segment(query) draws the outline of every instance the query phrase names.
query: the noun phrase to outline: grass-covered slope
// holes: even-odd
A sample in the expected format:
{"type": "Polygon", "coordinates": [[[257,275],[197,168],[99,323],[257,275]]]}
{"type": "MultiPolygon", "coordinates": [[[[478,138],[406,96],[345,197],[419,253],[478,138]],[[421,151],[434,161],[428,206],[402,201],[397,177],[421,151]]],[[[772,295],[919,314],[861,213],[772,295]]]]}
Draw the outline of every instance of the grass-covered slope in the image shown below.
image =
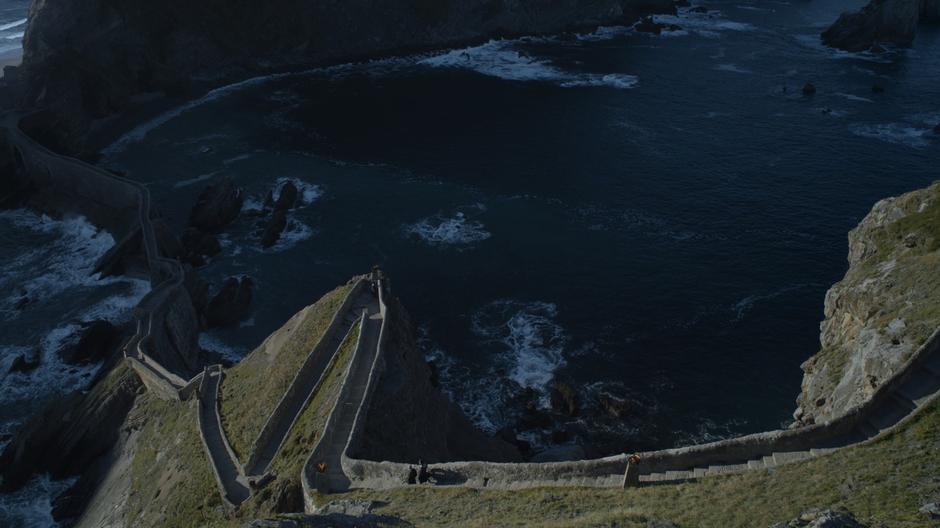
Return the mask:
{"type": "Polygon", "coordinates": [[[343,497],[373,500],[384,504],[373,513],[401,518],[415,526],[439,527],[538,526],[543,527],[646,526],[649,519],[670,521],[681,527],[762,528],[797,517],[802,511],[820,507],[846,507],[867,525],[895,528],[927,528],[932,524],[919,509],[925,502],[940,500],[940,403],[934,402],[909,424],[870,445],[846,449],[811,461],[738,475],[707,478],[697,482],[629,489],[547,488],[512,491],[486,491],[454,488],[446,489],[418,486],[389,491],[360,491],[347,494],[343,497]]]}
{"type": "Polygon", "coordinates": [[[228,370],[221,386],[220,400],[222,424],[230,444],[242,462],[246,462],[251,447],[271,413],[275,408],[309,353],[318,342],[352,287],[349,283],[331,291],[314,304],[301,310],[237,365],[228,370]]]}
{"type": "Polygon", "coordinates": [[[849,268],[843,280],[831,288],[826,297],[824,321],[821,326],[821,350],[803,365],[805,373],[797,414],[805,423],[833,418],[865,400],[908,359],[940,325],[940,181],[927,188],[878,202],[857,228],[849,234],[849,268]]]}

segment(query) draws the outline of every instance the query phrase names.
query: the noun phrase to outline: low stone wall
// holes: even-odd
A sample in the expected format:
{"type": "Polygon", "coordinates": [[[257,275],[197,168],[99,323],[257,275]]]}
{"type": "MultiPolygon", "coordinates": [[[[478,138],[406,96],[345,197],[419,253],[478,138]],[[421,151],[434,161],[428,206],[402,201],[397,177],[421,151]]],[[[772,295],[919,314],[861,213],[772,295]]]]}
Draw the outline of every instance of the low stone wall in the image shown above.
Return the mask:
{"type": "MultiPolygon", "coordinates": [[[[330,350],[333,339],[343,326],[343,320],[367,284],[366,280],[359,278],[350,290],[339,308],[334,314],[326,330],[308,355],[275,409],[269,417],[250,451],[248,461],[245,465],[246,473],[253,475],[266,468],[257,468],[263,447],[271,441],[277,425],[281,420],[291,418],[291,427],[299,416],[287,417],[290,402],[300,397],[307,401],[312,394],[300,394],[303,380],[311,378],[321,362],[329,356],[328,362],[332,362],[335,358],[334,350],[330,350]]],[[[329,368],[325,368],[316,384],[317,388],[322,380],[322,376],[329,368]]]]}
{"type": "Polygon", "coordinates": [[[151,218],[150,192],[141,184],[115,175],[92,165],[52,152],[24,133],[20,125],[24,117],[15,113],[9,113],[0,118],[0,130],[4,135],[17,173],[31,191],[41,194],[43,202],[54,211],[62,213],[73,212],[82,214],[95,224],[108,230],[120,241],[139,232],[152,288],[135,310],[138,321],[138,333],[125,346],[125,355],[137,360],[135,369],[163,367],[164,372],[156,371],[153,376],[142,377],[145,381],[162,378],[172,382],[181,382],[176,387],[177,391],[186,385],[185,378],[198,371],[198,322],[188,292],[183,284],[184,274],[179,262],[165,258],[160,254],[151,218]],[[183,377],[170,375],[171,371],[183,372],[183,377]]]}
{"type": "MultiPolygon", "coordinates": [[[[210,417],[203,417],[202,402],[207,401],[217,401],[218,393],[215,394],[216,399],[213,399],[213,395],[209,395],[207,381],[209,378],[209,369],[217,369],[220,374],[222,370],[221,365],[214,365],[206,368],[198,386],[199,399],[197,413],[197,429],[216,482],[222,500],[226,508],[232,510],[238,507],[229,500],[224,483],[217,467],[213,461],[210,453],[211,449],[204,434],[204,421],[210,417]]],[[[219,413],[215,412],[215,419],[218,419],[219,413]]],[[[216,384],[217,391],[220,384],[216,384]]]]}
{"type": "MultiPolygon", "coordinates": [[[[719,465],[738,464],[783,452],[795,452],[850,445],[850,438],[874,416],[894,405],[898,390],[914,376],[915,371],[930,361],[937,361],[940,356],[940,329],[927,341],[892,378],[885,382],[870,399],[835,420],[798,429],[770,431],[706,444],[641,453],[641,474],[681,471],[719,465]]],[[[550,463],[509,463],[461,462],[434,464],[431,468],[439,484],[507,489],[565,485],[608,486],[616,480],[610,477],[624,474],[628,453],[599,459],[550,463]]],[[[353,459],[343,454],[343,469],[356,488],[390,488],[404,486],[410,464],[353,459]]],[[[876,438],[896,428],[923,406],[911,410],[907,417],[880,431],[876,438]]],[[[347,454],[354,446],[361,429],[357,426],[347,446],[347,454]]],[[[377,359],[376,370],[382,368],[377,359]]]]}

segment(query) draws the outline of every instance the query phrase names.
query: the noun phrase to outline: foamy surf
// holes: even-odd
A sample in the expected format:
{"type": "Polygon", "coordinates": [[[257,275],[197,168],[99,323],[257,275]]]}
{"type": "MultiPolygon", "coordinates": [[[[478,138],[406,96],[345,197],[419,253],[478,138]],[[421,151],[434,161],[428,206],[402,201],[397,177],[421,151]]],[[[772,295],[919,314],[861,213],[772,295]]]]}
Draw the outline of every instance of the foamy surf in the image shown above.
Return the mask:
{"type": "Polygon", "coordinates": [[[36,477],[21,489],[13,493],[0,494],[0,523],[6,526],[22,528],[53,528],[58,526],[52,515],[52,499],[69,488],[77,479],[54,480],[47,474],[36,477]]]}
{"type": "Polygon", "coordinates": [[[455,68],[471,70],[484,75],[510,81],[551,83],[567,88],[593,86],[605,86],[620,89],[634,88],[638,82],[637,77],[625,74],[602,74],[573,72],[561,69],[546,59],[532,56],[515,49],[519,41],[505,40],[492,40],[479,46],[453,50],[420,60],[419,64],[436,68],[455,68]]]}
{"type": "Polygon", "coordinates": [[[471,220],[462,212],[457,212],[455,216],[449,217],[437,215],[423,219],[413,224],[406,225],[404,229],[406,235],[415,237],[432,246],[450,246],[469,245],[489,239],[491,235],[480,221],[471,220]]]}

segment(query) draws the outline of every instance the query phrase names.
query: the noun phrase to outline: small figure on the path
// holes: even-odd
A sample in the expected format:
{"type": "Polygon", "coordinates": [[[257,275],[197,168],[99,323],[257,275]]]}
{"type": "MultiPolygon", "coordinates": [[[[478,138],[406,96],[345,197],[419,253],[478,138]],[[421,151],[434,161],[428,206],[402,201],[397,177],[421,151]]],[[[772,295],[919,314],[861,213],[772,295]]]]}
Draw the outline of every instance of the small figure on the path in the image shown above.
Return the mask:
{"type": "Polygon", "coordinates": [[[407,484],[411,485],[416,484],[417,478],[417,470],[413,467],[415,466],[409,466],[409,471],[407,477],[407,484]]]}
{"type": "Polygon", "coordinates": [[[427,483],[429,479],[429,473],[427,464],[419,460],[420,469],[418,473],[418,482],[421,484],[427,483]]]}
{"type": "Polygon", "coordinates": [[[318,462],[316,466],[318,473],[323,473],[325,472],[327,467],[325,462],[318,462]]]}
{"type": "Polygon", "coordinates": [[[632,454],[627,460],[627,465],[624,476],[622,486],[624,488],[631,487],[635,487],[639,485],[639,465],[641,458],[636,454],[632,454]]]}

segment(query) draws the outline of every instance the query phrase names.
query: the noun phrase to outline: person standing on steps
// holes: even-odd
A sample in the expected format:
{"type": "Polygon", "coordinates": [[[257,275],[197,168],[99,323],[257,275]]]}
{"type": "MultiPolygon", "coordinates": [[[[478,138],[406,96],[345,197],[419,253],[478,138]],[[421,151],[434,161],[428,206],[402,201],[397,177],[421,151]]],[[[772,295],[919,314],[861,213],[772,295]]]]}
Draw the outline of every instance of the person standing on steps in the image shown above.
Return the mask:
{"type": "Polygon", "coordinates": [[[428,465],[419,459],[420,469],[418,473],[418,483],[423,484],[427,483],[429,480],[429,476],[428,465]]]}
{"type": "Polygon", "coordinates": [[[407,484],[412,485],[416,484],[417,478],[417,470],[413,467],[415,466],[409,466],[409,471],[407,477],[407,484]]]}
{"type": "Polygon", "coordinates": [[[641,459],[636,453],[627,458],[627,465],[622,484],[622,488],[633,487],[637,487],[639,484],[639,464],[641,459]]]}

